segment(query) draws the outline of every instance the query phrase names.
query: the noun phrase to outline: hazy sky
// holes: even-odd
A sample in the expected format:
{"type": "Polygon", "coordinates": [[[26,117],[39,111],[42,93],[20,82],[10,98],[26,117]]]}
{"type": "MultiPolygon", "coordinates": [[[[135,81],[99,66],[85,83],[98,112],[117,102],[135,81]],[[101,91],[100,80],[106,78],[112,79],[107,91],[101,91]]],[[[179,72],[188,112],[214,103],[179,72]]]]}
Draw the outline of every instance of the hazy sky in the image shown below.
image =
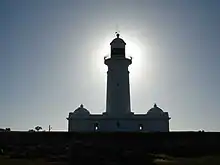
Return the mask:
{"type": "Polygon", "coordinates": [[[69,112],[74,110],[82,103],[92,113],[100,113],[105,111],[106,91],[106,80],[107,76],[103,58],[109,51],[109,44],[115,36],[115,31],[119,30],[131,54],[134,58],[130,71],[131,96],[132,110],[136,113],[145,113],[152,107],[155,102],[165,111],[171,115],[170,126],[171,130],[196,130],[203,129],[207,131],[220,131],[220,125],[220,0],[141,0],[57,0],[0,0],[0,6],[0,124],[1,128],[9,127],[13,130],[27,130],[39,125],[48,130],[49,123],[55,130],[67,130],[67,117],[69,112]]]}

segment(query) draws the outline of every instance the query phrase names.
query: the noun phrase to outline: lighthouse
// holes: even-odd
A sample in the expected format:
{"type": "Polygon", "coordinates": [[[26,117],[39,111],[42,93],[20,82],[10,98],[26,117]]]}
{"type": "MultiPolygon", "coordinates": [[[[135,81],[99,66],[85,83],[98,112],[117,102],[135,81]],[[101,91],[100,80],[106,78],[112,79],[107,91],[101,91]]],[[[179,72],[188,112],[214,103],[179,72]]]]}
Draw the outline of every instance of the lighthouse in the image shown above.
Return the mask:
{"type": "Polygon", "coordinates": [[[114,117],[123,117],[123,116],[131,114],[130,93],[129,73],[128,68],[132,63],[132,59],[130,57],[130,59],[125,56],[125,50],[126,44],[124,40],[119,37],[121,36],[117,33],[116,38],[110,43],[111,51],[110,57],[104,59],[104,63],[108,66],[107,77],[107,87],[106,108],[106,115],[114,117]]]}
{"type": "Polygon", "coordinates": [[[154,106],[145,113],[141,114],[136,114],[131,111],[130,90],[129,76],[129,72],[128,68],[132,63],[132,58],[126,58],[126,44],[124,40],[120,36],[117,32],[115,37],[110,43],[110,56],[104,58],[104,64],[108,66],[107,76],[106,99],[106,104],[105,111],[101,114],[91,114],[89,110],[82,103],[78,108],[73,111],[75,112],[70,112],[67,118],[68,122],[68,131],[71,132],[169,132],[169,122],[170,118],[168,112],[165,112],[154,103],[154,106]]]}

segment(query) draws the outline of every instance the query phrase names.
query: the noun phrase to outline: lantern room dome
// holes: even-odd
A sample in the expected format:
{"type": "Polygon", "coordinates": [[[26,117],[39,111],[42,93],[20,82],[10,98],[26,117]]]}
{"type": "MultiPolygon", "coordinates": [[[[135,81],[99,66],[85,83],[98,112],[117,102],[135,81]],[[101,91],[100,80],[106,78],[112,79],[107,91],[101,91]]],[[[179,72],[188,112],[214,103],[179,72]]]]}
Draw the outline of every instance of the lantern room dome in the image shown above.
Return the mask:
{"type": "Polygon", "coordinates": [[[154,107],[150,109],[147,113],[149,115],[159,115],[164,113],[163,110],[156,106],[158,105],[154,104],[154,107]]]}
{"type": "Polygon", "coordinates": [[[90,113],[86,108],[85,109],[81,103],[80,107],[77,108],[73,113],[74,116],[89,116],[90,114],[90,113]]]}
{"type": "Polygon", "coordinates": [[[112,48],[125,48],[126,43],[125,42],[123,39],[119,38],[120,35],[117,33],[116,35],[117,37],[111,41],[113,42],[110,43],[111,47],[112,48]]]}

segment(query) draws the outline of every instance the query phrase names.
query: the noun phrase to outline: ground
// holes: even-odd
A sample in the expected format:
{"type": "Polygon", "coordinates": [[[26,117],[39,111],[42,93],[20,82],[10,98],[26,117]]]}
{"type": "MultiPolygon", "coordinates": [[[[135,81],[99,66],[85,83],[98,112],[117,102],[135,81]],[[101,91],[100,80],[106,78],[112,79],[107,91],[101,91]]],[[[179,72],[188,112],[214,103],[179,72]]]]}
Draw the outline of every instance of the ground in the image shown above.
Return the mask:
{"type": "Polygon", "coordinates": [[[18,159],[11,159],[4,156],[0,156],[0,165],[67,165],[67,163],[53,163],[47,162],[43,160],[39,159],[38,160],[34,160],[18,159]]]}
{"type": "Polygon", "coordinates": [[[165,159],[159,159],[155,160],[156,164],[159,165],[216,165],[220,164],[220,155],[216,155],[218,156],[208,156],[193,158],[178,158],[166,156],[160,156],[163,158],[165,159]]]}
{"type": "Polygon", "coordinates": [[[152,165],[152,161],[154,160],[154,165],[220,165],[220,133],[213,133],[193,132],[186,133],[182,132],[160,133],[113,133],[109,134],[95,133],[85,134],[81,133],[51,132],[39,132],[35,133],[25,132],[4,132],[0,134],[0,165],[56,165],[70,165],[67,163],[59,163],[70,161],[73,165],[82,164],[88,164],[105,165],[109,164],[119,165],[129,164],[136,165],[152,165]],[[163,152],[165,155],[158,154],[163,152]],[[153,155],[149,153],[155,153],[153,155]],[[56,163],[50,163],[52,162],[58,162],[56,163]]]}
{"type": "MultiPolygon", "coordinates": [[[[216,156],[209,156],[194,158],[179,158],[171,157],[164,155],[157,155],[162,158],[159,158],[155,160],[156,165],[216,165],[220,164],[220,155],[216,156]]],[[[36,160],[30,161],[32,160],[18,159],[10,159],[6,157],[2,156],[0,156],[0,165],[21,165],[19,164],[26,165],[68,165],[68,163],[50,163],[43,160],[36,160]]]]}

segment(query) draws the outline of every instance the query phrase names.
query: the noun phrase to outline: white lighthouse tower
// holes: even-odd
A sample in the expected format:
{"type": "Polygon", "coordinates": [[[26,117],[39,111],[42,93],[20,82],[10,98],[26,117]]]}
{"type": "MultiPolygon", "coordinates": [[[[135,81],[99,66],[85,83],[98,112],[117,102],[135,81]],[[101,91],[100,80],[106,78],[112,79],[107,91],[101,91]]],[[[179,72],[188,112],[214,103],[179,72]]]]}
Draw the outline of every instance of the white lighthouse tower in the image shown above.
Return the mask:
{"type": "Polygon", "coordinates": [[[132,61],[132,60],[125,57],[125,48],[126,44],[123,39],[119,38],[119,34],[117,34],[117,38],[116,38],[110,43],[111,47],[111,54],[110,58],[105,58],[104,63],[108,66],[107,77],[107,88],[106,109],[106,115],[114,117],[123,117],[123,116],[131,114],[130,101],[130,94],[129,73],[128,68],[132,61]]]}
{"type": "Polygon", "coordinates": [[[82,104],[73,112],[70,112],[67,118],[68,122],[68,131],[71,132],[110,132],[120,131],[127,132],[169,132],[169,122],[170,118],[168,112],[165,112],[155,104],[147,113],[141,114],[135,114],[131,112],[130,93],[129,73],[128,68],[132,63],[132,59],[126,57],[126,44],[123,39],[120,38],[117,32],[116,38],[110,43],[111,51],[110,57],[104,57],[104,63],[108,66],[107,77],[107,86],[106,107],[106,111],[102,114],[90,114],[89,110],[85,108],[82,104]]]}

